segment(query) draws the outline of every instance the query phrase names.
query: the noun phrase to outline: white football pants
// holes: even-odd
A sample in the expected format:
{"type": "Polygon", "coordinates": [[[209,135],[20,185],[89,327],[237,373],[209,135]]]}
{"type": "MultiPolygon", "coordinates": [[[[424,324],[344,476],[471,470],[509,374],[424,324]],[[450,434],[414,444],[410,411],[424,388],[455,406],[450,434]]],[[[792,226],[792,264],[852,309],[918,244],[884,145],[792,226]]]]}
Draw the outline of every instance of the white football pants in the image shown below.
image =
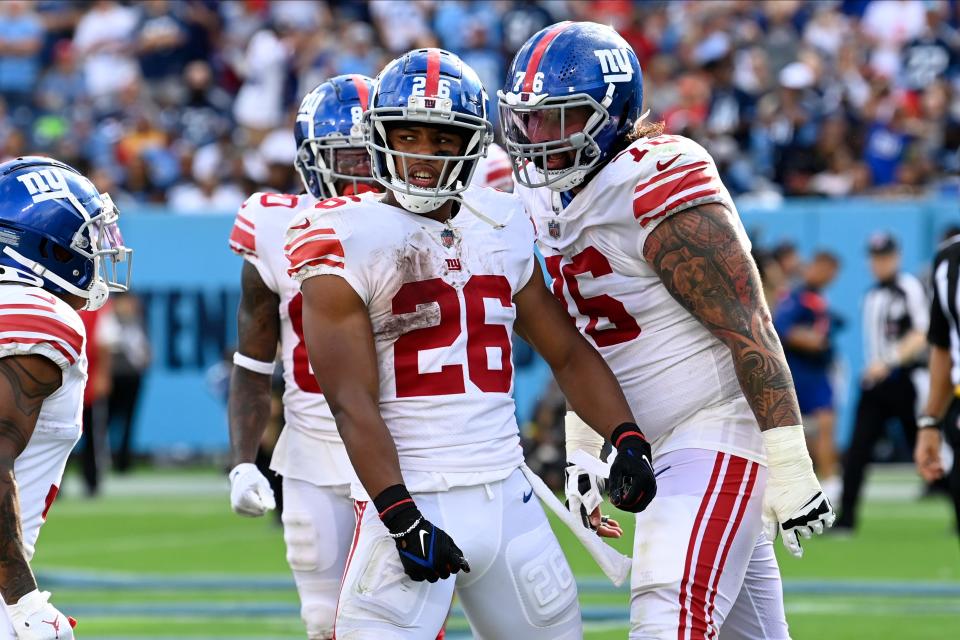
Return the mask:
{"type": "Polygon", "coordinates": [[[358,502],[359,522],[342,587],[336,626],[336,640],[363,640],[434,639],[445,622],[455,588],[477,640],[523,639],[528,640],[579,640],[583,636],[575,579],[532,488],[518,469],[504,480],[488,484],[453,488],[445,492],[413,494],[423,516],[448,533],[463,552],[472,570],[435,583],[411,581],[404,572],[394,543],[371,503],[358,502]]]}
{"type": "MultiPolygon", "coordinates": [[[[14,471],[18,487],[20,513],[25,555],[28,561],[33,557],[40,529],[57,494],[68,457],[80,435],[80,427],[71,425],[65,426],[40,423],[36,428],[27,446],[14,463],[14,471]]],[[[16,636],[8,617],[5,606],[0,606],[0,640],[15,640],[16,636]]],[[[56,593],[50,601],[57,607],[56,593]]],[[[44,588],[40,583],[40,591],[44,588]]]]}
{"type": "Polygon", "coordinates": [[[339,589],[356,522],[354,506],[349,485],[319,486],[300,480],[283,477],[284,510],[282,516],[288,563],[293,572],[301,604],[301,617],[306,627],[308,640],[328,640],[332,637],[339,589]]]}
{"type": "Polygon", "coordinates": [[[637,515],[631,590],[631,640],[790,640],[783,605],[781,578],[772,545],[762,536],[761,507],[767,472],[766,467],[737,456],[701,449],[683,449],[659,455],[655,461],[658,486],[657,496],[645,511],[637,515]]]}

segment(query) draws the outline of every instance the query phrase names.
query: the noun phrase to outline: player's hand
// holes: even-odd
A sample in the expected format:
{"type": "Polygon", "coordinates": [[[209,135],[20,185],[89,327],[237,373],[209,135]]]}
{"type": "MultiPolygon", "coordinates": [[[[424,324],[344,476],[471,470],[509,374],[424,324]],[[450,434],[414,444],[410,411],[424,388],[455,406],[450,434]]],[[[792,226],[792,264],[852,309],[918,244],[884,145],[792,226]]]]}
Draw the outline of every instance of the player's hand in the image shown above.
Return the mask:
{"type": "Polygon", "coordinates": [[[918,429],[914,458],[918,472],[925,482],[930,483],[943,477],[944,471],[941,455],[941,443],[942,435],[938,428],[929,427],[918,429]]]}
{"type": "Polygon", "coordinates": [[[469,573],[470,568],[461,551],[448,534],[424,518],[403,485],[395,485],[386,489],[373,500],[379,514],[395,542],[405,573],[414,581],[427,581],[433,583],[440,579],[445,579],[462,570],[469,573]]]}
{"type": "Polygon", "coordinates": [[[240,515],[258,517],[276,508],[275,496],[268,481],[253,463],[241,463],[232,469],[229,475],[231,484],[231,505],[234,512],[240,515]]]}
{"type": "Polygon", "coordinates": [[[767,485],[763,500],[762,518],[765,536],[771,541],[775,540],[779,531],[784,544],[794,557],[802,557],[801,537],[808,539],[814,534],[822,534],[825,529],[832,526],[836,517],[829,500],[825,495],[813,470],[812,462],[807,451],[802,425],[773,428],[763,432],[768,462],[768,474],[767,485]]]}
{"type": "Polygon", "coordinates": [[[20,598],[16,604],[6,606],[18,640],[74,640],[73,629],[76,625],[76,620],[61,613],[49,602],[50,592],[35,590],[20,598]]]}
{"type": "Polygon", "coordinates": [[[651,447],[636,424],[626,423],[617,427],[611,436],[611,440],[618,453],[610,468],[609,491],[611,503],[619,509],[634,513],[642,512],[655,497],[657,489],[652,462],[651,447]]]}
{"type": "Polygon", "coordinates": [[[584,526],[597,532],[598,536],[608,538],[618,538],[622,536],[622,530],[618,522],[601,514],[600,507],[603,500],[603,493],[606,483],[606,479],[590,473],[581,467],[573,463],[568,463],[565,470],[566,478],[565,487],[567,508],[573,513],[579,515],[584,526]]]}

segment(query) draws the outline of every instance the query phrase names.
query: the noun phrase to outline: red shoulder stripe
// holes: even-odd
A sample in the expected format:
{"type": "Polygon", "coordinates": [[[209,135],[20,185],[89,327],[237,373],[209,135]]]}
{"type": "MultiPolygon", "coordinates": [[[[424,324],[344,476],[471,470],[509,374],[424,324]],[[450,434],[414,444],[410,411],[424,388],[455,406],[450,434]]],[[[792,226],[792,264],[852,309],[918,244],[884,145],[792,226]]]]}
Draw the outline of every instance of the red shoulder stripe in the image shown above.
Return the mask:
{"type": "Polygon", "coordinates": [[[0,338],[0,345],[13,343],[18,344],[47,344],[53,347],[64,356],[70,365],[76,364],[76,357],[65,347],[59,341],[52,341],[46,338],[24,337],[7,337],[5,338],[0,338]]]}
{"type": "Polygon", "coordinates": [[[61,321],[47,316],[13,313],[0,315],[0,322],[2,326],[0,332],[7,333],[27,332],[38,333],[63,342],[68,345],[79,354],[83,346],[83,336],[72,327],[61,321]]]}

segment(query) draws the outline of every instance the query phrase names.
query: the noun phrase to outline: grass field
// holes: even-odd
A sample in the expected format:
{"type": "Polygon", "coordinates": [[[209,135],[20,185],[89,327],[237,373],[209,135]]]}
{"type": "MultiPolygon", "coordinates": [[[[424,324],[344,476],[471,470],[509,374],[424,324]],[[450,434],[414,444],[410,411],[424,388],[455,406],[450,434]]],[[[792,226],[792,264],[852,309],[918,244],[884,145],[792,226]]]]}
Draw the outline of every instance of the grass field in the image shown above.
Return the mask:
{"type": "MultiPolygon", "coordinates": [[[[105,496],[94,501],[71,496],[69,480],[65,497],[56,503],[42,532],[34,564],[42,587],[52,591],[58,608],[80,619],[79,639],[172,640],[208,640],[232,638],[283,640],[304,637],[298,616],[296,594],[286,568],[281,532],[271,520],[240,519],[229,511],[226,479],[212,472],[149,472],[111,481],[105,496]]],[[[919,488],[909,468],[879,473],[872,479],[861,530],[853,539],[834,536],[810,542],[803,560],[796,560],[778,551],[785,582],[787,614],[795,640],[897,639],[936,640],[960,637],[960,547],[950,529],[950,512],[945,500],[915,501],[919,488]]],[[[563,527],[557,530],[579,581],[587,638],[594,640],[626,638],[628,591],[614,589],[563,527]]],[[[450,638],[470,638],[462,614],[452,617],[450,638]]],[[[627,527],[622,549],[627,552],[632,528],[627,527]]]]}

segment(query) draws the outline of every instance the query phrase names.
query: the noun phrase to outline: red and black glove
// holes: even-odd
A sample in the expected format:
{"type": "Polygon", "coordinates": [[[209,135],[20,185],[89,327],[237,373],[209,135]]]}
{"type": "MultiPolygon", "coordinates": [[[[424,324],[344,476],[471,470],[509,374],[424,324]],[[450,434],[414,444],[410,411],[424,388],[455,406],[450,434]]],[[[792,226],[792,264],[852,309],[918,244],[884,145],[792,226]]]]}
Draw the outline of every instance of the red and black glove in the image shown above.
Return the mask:
{"type": "Polygon", "coordinates": [[[405,573],[414,581],[426,580],[432,583],[447,578],[461,570],[469,572],[470,568],[461,551],[446,532],[436,527],[423,517],[404,485],[400,484],[386,488],[373,501],[381,519],[387,527],[395,541],[405,573]]]}
{"type": "Polygon", "coordinates": [[[611,436],[611,441],[618,453],[610,468],[609,483],[609,495],[611,503],[616,507],[627,512],[637,513],[643,511],[655,497],[657,488],[652,463],[651,447],[638,426],[632,423],[624,423],[616,428],[611,436]]]}

